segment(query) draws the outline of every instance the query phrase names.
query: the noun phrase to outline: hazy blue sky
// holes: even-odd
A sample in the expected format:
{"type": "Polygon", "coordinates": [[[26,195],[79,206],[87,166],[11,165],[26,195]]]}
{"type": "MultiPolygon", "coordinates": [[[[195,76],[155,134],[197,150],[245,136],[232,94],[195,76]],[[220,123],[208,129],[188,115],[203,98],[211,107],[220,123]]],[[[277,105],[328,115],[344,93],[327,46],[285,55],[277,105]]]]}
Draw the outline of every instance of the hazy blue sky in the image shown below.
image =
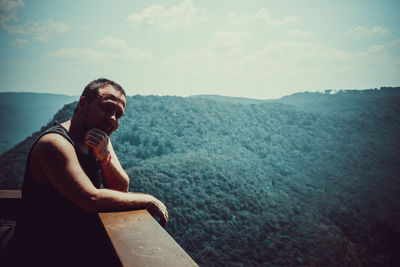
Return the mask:
{"type": "Polygon", "coordinates": [[[333,89],[363,89],[384,86],[400,86],[400,1],[372,0],[354,1],[292,0],[261,1],[251,0],[229,0],[107,1],[0,0],[1,45],[0,64],[0,92],[13,91],[26,91],[60,93],[78,96],[86,84],[95,78],[102,77],[113,79],[122,85],[129,95],[137,94],[176,95],[214,94],[258,98],[275,98],[298,91],[333,89]]]}

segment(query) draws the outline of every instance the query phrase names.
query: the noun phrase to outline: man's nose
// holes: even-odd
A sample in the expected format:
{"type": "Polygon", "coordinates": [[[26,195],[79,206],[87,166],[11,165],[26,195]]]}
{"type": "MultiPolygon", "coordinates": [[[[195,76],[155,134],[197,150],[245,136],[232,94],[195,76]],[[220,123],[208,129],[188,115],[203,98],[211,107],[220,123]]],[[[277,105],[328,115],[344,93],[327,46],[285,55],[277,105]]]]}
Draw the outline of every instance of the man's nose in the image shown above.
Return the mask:
{"type": "Polygon", "coordinates": [[[107,120],[110,122],[115,123],[117,120],[116,114],[114,113],[110,114],[108,117],[107,115],[107,120]]]}

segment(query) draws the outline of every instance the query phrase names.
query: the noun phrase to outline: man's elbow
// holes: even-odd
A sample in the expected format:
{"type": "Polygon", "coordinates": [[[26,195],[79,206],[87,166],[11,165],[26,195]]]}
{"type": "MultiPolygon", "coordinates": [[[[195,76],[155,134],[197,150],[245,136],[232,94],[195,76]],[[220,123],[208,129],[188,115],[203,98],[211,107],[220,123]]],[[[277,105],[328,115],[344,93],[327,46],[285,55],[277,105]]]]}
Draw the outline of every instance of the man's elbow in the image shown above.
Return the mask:
{"type": "Polygon", "coordinates": [[[83,200],[79,201],[79,203],[76,203],[81,209],[87,213],[96,213],[101,212],[102,208],[101,210],[101,198],[98,192],[92,192],[92,193],[86,196],[83,200]]]}
{"type": "Polygon", "coordinates": [[[123,189],[122,192],[129,192],[129,188],[130,180],[128,176],[126,174],[126,176],[123,183],[122,188],[123,189]]]}
{"type": "Polygon", "coordinates": [[[123,186],[122,185],[117,188],[106,188],[112,191],[106,191],[99,189],[94,190],[88,194],[80,201],[76,204],[84,211],[88,213],[95,213],[109,211],[115,209],[115,202],[118,198],[111,192],[113,191],[128,192],[129,186],[128,182],[127,185],[123,186]]]}
{"type": "Polygon", "coordinates": [[[100,212],[99,205],[97,205],[94,199],[92,200],[80,205],[80,207],[84,212],[93,214],[94,213],[100,212]]]}
{"type": "Polygon", "coordinates": [[[112,184],[104,184],[105,188],[122,192],[127,193],[129,190],[129,179],[124,179],[122,180],[121,180],[117,183],[110,185],[112,184]]]}
{"type": "Polygon", "coordinates": [[[126,193],[129,192],[129,180],[127,180],[125,184],[124,182],[124,184],[121,188],[122,190],[121,191],[126,193]]]}
{"type": "Polygon", "coordinates": [[[129,178],[124,178],[126,179],[121,180],[118,186],[118,188],[115,188],[115,190],[120,191],[125,193],[129,191],[129,178]]]}

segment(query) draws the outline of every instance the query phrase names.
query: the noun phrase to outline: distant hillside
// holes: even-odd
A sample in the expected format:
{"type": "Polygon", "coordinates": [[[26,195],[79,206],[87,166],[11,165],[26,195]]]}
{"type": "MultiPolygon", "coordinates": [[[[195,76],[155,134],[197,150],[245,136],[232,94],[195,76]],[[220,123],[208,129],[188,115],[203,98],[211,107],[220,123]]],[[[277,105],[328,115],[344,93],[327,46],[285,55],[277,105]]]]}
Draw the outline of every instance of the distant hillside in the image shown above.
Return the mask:
{"type": "Polygon", "coordinates": [[[310,92],[296,93],[279,99],[278,102],[292,105],[302,109],[320,112],[328,113],[331,111],[338,113],[342,113],[347,111],[351,112],[354,108],[361,109],[366,105],[381,100],[381,104],[387,99],[399,97],[400,87],[382,87],[379,89],[355,90],[327,90],[324,92],[310,92]]]}
{"type": "Polygon", "coordinates": [[[239,97],[234,97],[215,95],[193,95],[188,97],[191,98],[207,99],[211,100],[220,101],[233,103],[250,104],[258,104],[271,100],[265,100],[249,98],[239,97]]]}
{"type": "MultiPolygon", "coordinates": [[[[399,266],[400,230],[400,178],[400,89],[383,88],[372,92],[366,91],[345,92],[338,94],[302,93],[275,101],[246,104],[200,98],[141,96],[128,97],[126,112],[120,123],[120,128],[111,138],[122,164],[131,178],[131,190],[151,193],[163,200],[169,209],[170,219],[167,230],[201,266],[399,266]]],[[[25,157],[30,144],[38,133],[30,137],[0,157],[0,188],[20,188],[25,157]]],[[[75,105],[71,103],[58,112],[54,119],[62,121],[70,117],[75,105]]]]}
{"type": "Polygon", "coordinates": [[[40,130],[41,127],[49,122],[53,118],[54,114],[66,104],[78,99],[76,96],[70,96],[54,94],[30,93],[0,93],[0,154],[6,150],[11,148],[25,138],[29,136],[34,132],[40,130]]]}

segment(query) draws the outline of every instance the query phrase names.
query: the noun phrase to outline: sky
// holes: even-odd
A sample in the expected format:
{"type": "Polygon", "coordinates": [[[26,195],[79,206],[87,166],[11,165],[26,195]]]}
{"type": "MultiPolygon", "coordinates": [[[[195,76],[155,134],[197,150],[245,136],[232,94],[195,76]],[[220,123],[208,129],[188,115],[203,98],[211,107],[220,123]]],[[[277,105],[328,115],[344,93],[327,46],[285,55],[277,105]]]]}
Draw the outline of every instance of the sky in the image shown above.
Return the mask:
{"type": "Polygon", "coordinates": [[[208,94],[265,99],[276,98],[302,91],[378,88],[382,86],[400,86],[400,0],[298,0],[294,1],[282,0],[142,0],[98,1],[0,0],[0,92],[35,92],[80,95],[86,84],[97,78],[103,77],[113,80],[122,85],[128,95],[172,95],[183,96],[208,94]]]}

